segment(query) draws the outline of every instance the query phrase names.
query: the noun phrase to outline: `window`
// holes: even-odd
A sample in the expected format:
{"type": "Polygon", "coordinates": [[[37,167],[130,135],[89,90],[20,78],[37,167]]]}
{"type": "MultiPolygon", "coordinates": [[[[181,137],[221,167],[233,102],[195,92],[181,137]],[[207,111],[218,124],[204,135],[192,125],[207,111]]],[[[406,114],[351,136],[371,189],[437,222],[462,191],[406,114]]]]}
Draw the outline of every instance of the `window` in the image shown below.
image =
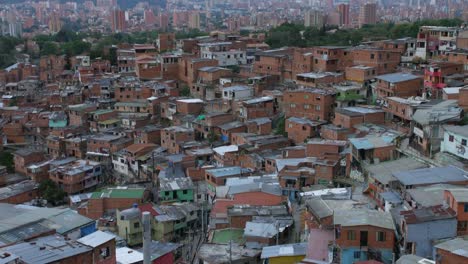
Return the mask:
{"type": "Polygon", "coordinates": [[[360,259],[361,257],[361,252],[359,251],[355,251],[354,254],[354,259],[360,259]]]}
{"type": "Polygon", "coordinates": [[[293,127],[293,124],[289,123],[291,124],[288,124],[288,127],[291,128],[293,127]]]}
{"type": "Polygon", "coordinates": [[[468,203],[465,203],[464,206],[464,212],[468,212],[468,203]]]}
{"type": "Polygon", "coordinates": [[[386,233],[384,232],[379,232],[379,230],[376,234],[376,240],[381,242],[386,240],[386,233]]]}
{"type": "Polygon", "coordinates": [[[467,221],[458,221],[457,226],[457,231],[466,231],[467,229],[467,221]]]}
{"type": "Polygon", "coordinates": [[[454,136],[453,135],[449,135],[449,141],[452,142],[454,141],[454,136]]]}
{"type": "Polygon", "coordinates": [[[464,146],[468,145],[467,144],[467,140],[466,139],[462,139],[461,144],[464,146]]]}
{"type": "Polygon", "coordinates": [[[354,230],[351,230],[347,232],[347,240],[356,240],[356,235],[354,230]]]}
{"type": "Polygon", "coordinates": [[[188,193],[188,191],[187,190],[183,190],[183,193],[184,195],[188,193]]]}
{"type": "Polygon", "coordinates": [[[309,95],[304,95],[304,99],[309,99],[309,95]]]}
{"type": "Polygon", "coordinates": [[[310,105],[308,104],[304,104],[304,109],[310,109],[310,105]]]}
{"type": "Polygon", "coordinates": [[[100,251],[100,255],[102,258],[106,258],[110,256],[110,251],[109,247],[104,247],[106,248],[101,248],[100,251]]]}
{"type": "Polygon", "coordinates": [[[134,228],[139,228],[140,227],[139,222],[135,222],[137,223],[134,223],[134,228]]]}
{"type": "Polygon", "coordinates": [[[296,106],[296,104],[292,103],[290,104],[290,108],[295,108],[296,106]]]}
{"type": "Polygon", "coordinates": [[[373,55],[372,53],[370,56],[370,59],[374,59],[375,57],[374,53],[373,55]]]}
{"type": "Polygon", "coordinates": [[[320,111],[320,105],[316,105],[315,108],[316,111],[320,111]]]}

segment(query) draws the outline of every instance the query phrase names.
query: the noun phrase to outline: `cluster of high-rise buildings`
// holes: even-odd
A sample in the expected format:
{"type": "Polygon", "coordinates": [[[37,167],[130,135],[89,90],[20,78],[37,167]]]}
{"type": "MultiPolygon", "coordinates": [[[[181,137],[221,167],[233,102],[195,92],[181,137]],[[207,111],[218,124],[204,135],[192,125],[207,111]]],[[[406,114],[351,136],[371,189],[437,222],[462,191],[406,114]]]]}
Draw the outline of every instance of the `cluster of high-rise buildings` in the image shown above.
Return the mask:
{"type": "Polygon", "coordinates": [[[0,16],[3,22],[2,34],[21,36],[24,29],[31,35],[58,32],[65,23],[76,23],[86,31],[111,32],[158,30],[158,31],[198,29],[204,31],[218,30],[226,28],[231,31],[248,30],[263,30],[280,25],[285,22],[303,23],[307,26],[320,28],[324,26],[337,26],[345,28],[354,28],[361,27],[366,24],[374,24],[378,22],[395,22],[414,21],[422,19],[460,18],[466,20],[468,13],[466,5],[463,0],[445,1],[406,0],[386,1],[367,0],[289,1],[270,0],[266,1],[213,1],[209,0],[202,2],[194,1],[136,2],[132,8],[125,4],[121,5],[116,0],[100,0],[95,2],[91,1],[86,1],[82,3],[53,1],[26,1],[5,5],[0,8],[0,16]]]}

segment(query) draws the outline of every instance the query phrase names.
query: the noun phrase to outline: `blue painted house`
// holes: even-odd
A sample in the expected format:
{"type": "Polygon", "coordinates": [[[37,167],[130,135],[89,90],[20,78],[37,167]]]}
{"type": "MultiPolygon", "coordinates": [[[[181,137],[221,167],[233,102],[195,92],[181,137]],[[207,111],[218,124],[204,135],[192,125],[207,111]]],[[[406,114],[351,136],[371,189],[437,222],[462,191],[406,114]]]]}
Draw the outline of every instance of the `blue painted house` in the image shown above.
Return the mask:
{"type": "Polygon", "coordinates": [[[66,127],[68,123],[68,119],[67,115],[63,112],[59,111],[61,112],[53,112],[49,117],[49,128],[62,128],[66,127]]]}
{"type": "Polygon", "coordinates": [[[363,209],[354,209],[352,210],[338,210],[334,212],[333,220],[335,228],[337,250],[340,262],[343,264],[353,263],[359,261],[374,260],[389,264],[393,262],[393,251],[395,243],[395,228],[391,214],[387,212],[383,212],[375,210],[363,209]]]}

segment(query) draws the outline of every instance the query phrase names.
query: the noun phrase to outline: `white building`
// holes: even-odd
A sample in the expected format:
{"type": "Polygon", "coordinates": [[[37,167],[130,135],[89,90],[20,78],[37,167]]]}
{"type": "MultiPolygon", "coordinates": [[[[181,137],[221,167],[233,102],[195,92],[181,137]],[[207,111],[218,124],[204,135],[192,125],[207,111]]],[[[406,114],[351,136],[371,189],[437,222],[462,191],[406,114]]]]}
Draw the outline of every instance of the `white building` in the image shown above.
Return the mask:
{"type": "Polygon", "coordinates": [[[247,63],[247,56],[245,50],[237,49],[232,48],[232,42],[217,42],[213,43],[204,43],[198,44],[200,47],[200,54],[201,58],[218,60],[218,66],[225,66],[242,65],[247,63]]]}
{"type": "Polygon", "coordinates": [[[468,141],[468,125],[462,126],[458,126],[448,125],[444,127],[444,135],[443,140],[441,143],[441,151],[447,152],[462,158],[464,159],[468,159],[468,147],[467,149],[468,141]]]}
{"type": "Polygon", "coordinates": [[[226,87],[222,89],[222,98],[226,100],[240,100],[249,98],[253,96],[253,88],[248,86],[236,85],[234,86],[226,87]]]}

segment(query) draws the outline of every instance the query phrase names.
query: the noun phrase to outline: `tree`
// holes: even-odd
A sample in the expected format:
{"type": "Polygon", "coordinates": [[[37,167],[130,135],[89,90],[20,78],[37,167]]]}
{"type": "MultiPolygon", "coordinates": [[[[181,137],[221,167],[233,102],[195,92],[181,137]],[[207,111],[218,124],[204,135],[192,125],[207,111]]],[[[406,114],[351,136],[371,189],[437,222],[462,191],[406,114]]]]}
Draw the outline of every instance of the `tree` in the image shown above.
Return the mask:
{"type": "Polygon", "coordinates": [[[288,136],[288,135],[285,129],[285,119],[286,118],[282,117],[278,120],[274,133],[274,134],[278,135],[282,135],[286,137],[288,136]]]}
{"type": "Polygon", "coordinates": [[[219,138],[219,137],[214,131],[210,131],[207,138],[208,138],[208,141],[210,144],[218,140],[219,138]]]}
{"type": "Polygon", "coordinates": [[[59,54],[59,47],[56,43],[51,41],[44,42],[41,48],[41,52],[40,50],[41,55],[55,55],[59,54]]]}
{"type": "Polygon", "coordinates": [[[14,172],[14,166],[13,155],[9,152],[2,151],[1,153],[0,151],[0,165],[5,166],[6,166],[7,170],[7,172],[12,173],[14,172]]]}
{"type": "Polygon", "coordinates": [[[186,85],[184,85],[181,90],[180,92],[180,96],[182,96],[186,97],[190,96],[191,92],[190,93],[190,88],[186,85]]]}
{"type": "Polygon", "coordinates": [[[39,191],[43,198],[47,200],[50,204],[57,205],[63,203],[65,198],[66,194],[56,183],[49,179],[42,181],[39,185],[39,191]]]}

